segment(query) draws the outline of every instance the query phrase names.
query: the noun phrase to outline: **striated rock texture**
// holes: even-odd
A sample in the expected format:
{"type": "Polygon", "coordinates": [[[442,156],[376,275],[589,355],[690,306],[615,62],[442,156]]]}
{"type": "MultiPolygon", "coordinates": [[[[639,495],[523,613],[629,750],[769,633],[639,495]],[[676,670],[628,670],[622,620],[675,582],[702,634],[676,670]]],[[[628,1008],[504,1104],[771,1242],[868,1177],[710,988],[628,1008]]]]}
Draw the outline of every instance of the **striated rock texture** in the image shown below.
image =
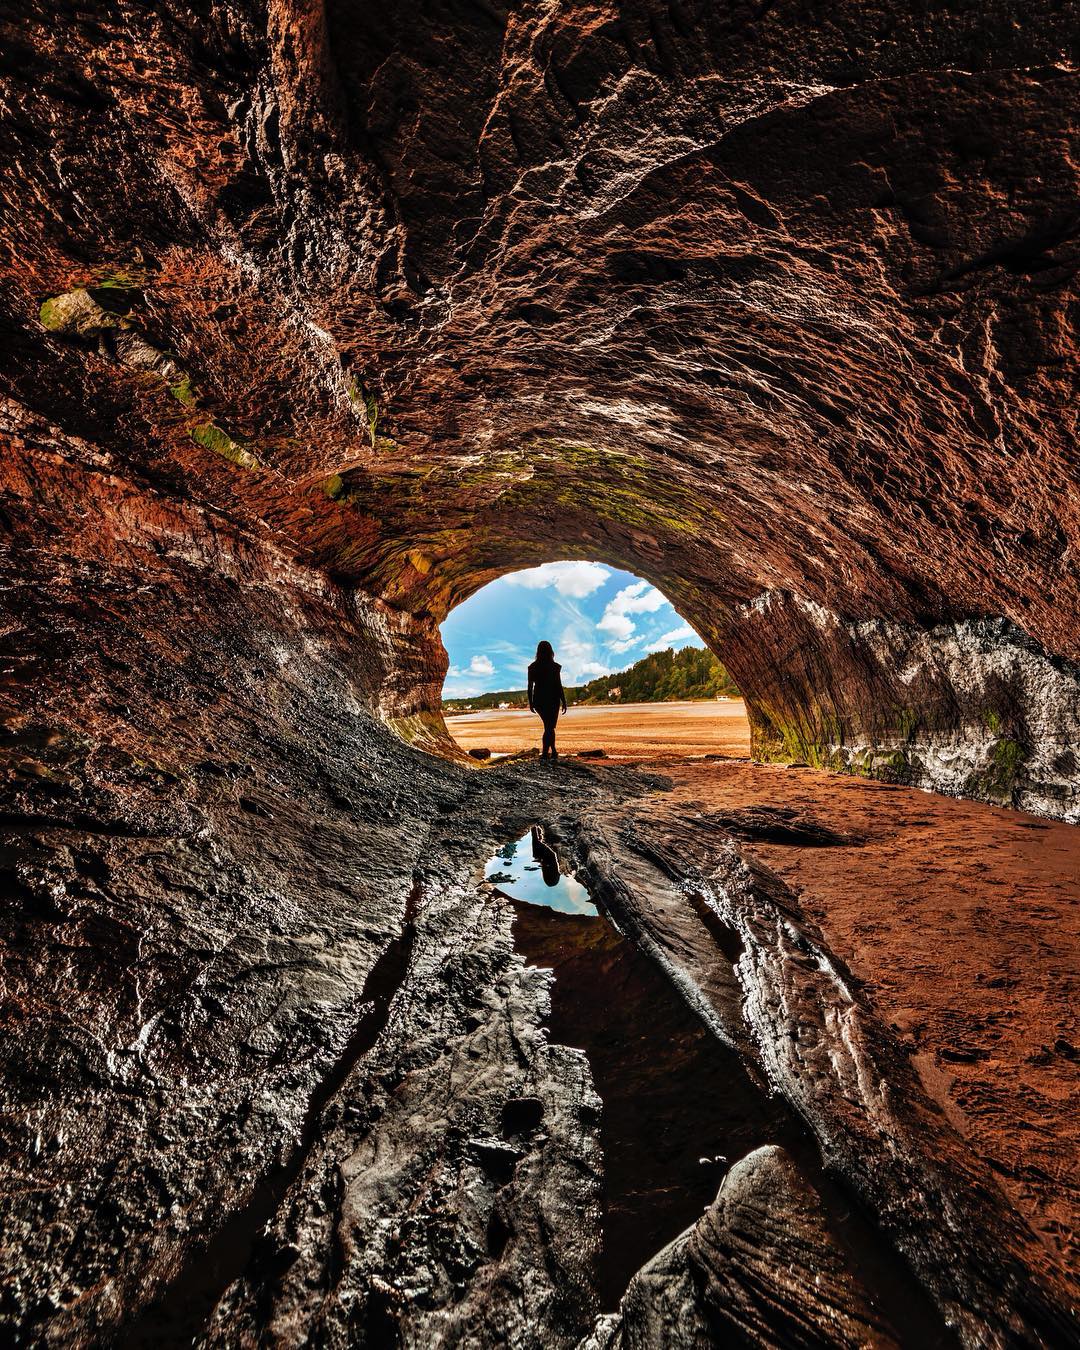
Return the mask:
{"type": "Polygon", "coordinates": [[[801,1346],[832,1345],[839,1347],[895,1347],[899,1342],[873,1308],[851,1267],[851,1260],[820,1218],[820,1200],[784,1151],[774,1146],[757,1149],[730,1170],[715,1201],[696,1225],[653,1259],[631,1282],[616,1318],[598,1329],[595,1346],[618,1350],[667,1344],[677,1347],[697,1347],[729,1341],[754,1345],[780,1339],[784,1345],[801,1346]],[[786,1271],[786,1286],[777,1287],[775,1270],[786,1271]]]}
{"type": "MultiPolygon", "coordinates": [[[[669,812],[666,834],[603,842],[604,826],[650,787],[624,770],[473,767],[454,761],[437,709],[446,660],[437,625],[451,606],[506,569],[566,556],[622,564],[658,583],[725,660],[747,694],[758,753],[899,778],[1076,818],[1079,496],[1075,490],[1076,87],[1070,5],[911,7],[716,4],[711,0],[439,0],[380,6],[356,0],[59,5],[34,0],[0,13],[0,768],[1,1329],[18,1344],[263,1343],[472,1340],[565,1345],[618,1333],[596,1292],[601,1162],[595,1093],[582,1053],[544,1033],[549,986],[511,947],[511,909],[478,880],[489,849],[540,821],[561,823],[632,940],[715,1037],[800,1112],[831,1169],[880,1216],[881,1231],[965,1345],[1073,1344],[1063,1273],[920,1087],[895,1042],[776,880],[750,868],[718,818],[669,812]]],[[[838,1258],[830,1285],[799,1312],[824,1337],[842,1288],[849,1339],[867,1319],[838,1258]]],[[[820,1183],[774,1185],[793,1213],[820,1183]]],[[[684,1247],[723,1254],[720,1228],[684,1247]]]]}
{"type": "Polygon", "coordinates": [[[432,622],[485,581],[510,568],[568,555],[623,564],[655,581],[720,652],[746,691],[760,749],[1075,816],[1078,624],[1074,333],[1077,204],[1075,12],[1069,4],[961,6],[890,8],[642,0],[373,6],[352,1],[173,4],[88,10],[29,4],[4,24],[2,318],[6,393],[55,428],[64,456],[108,451],[119,475],[204,504],[244,529],[268,529],[282,549],[399,609],[392,687],[402,715],[433,714],[444,661],[432,622]]]}

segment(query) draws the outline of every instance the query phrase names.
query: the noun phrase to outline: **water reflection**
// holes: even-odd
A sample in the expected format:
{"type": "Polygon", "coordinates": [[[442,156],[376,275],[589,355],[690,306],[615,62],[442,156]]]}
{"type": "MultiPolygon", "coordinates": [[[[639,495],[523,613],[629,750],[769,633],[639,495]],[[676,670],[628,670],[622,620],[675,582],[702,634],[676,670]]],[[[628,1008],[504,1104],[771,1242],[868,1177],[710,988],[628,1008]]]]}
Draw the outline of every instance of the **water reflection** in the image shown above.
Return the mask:
{"type": "Polygon", "coordinates": [[[598,911],[589,898],[588,890],[573,878],[560,873],[556,854],[543,840],[542,831],[538,837],[530,830],[519,839],[503,846],[488,862],[485,868],[485,878],[497,884],[502,892],[522,902],[540,905],[568,914],[596,916],[598,911]]]}

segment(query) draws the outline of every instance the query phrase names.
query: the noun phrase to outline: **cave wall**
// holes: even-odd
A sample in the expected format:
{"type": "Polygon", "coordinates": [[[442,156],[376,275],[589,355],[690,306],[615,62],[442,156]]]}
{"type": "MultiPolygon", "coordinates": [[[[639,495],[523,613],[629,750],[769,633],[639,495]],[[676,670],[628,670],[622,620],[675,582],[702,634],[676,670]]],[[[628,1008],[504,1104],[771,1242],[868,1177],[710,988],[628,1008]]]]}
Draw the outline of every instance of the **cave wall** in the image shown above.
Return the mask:
{"type": "Polygon", "coordinates": [[[761,749],[874,772],[900,772],[913,781],[1069,813],[1076,720],[1067,663],[1080,657],[1075,552],[1080,519],[1075,482],[1075,97],[1069,7],[1042,3],[1016,24],[1010,6],[885,8],[691,3],[429,5],[381,11],[354,4],[162,3],[91,10],[33,5],[5,21],[2,275],[3,387],[13,404],[177,502],[199,501],[241,533],[269,531],[282,554],[383,605],[402,637],[370,697],[409,734],[439,745],[437,621],[488,578],[555,557],[599,557],[654,579],[741,674],[761,749]],[[889,666],[914,643],[934,688],[934,716],[915,723],[889,666]],[[858,638],[839,642],[804,618],[817,607],[858,638]],[[757,625],[746,610],[773,593],[793,597],[757,625]],[[1002,720],[999,750],[978,730],[981,708],[1002,720]],[[942,769],[975,736],[968,773],[942,769]],[[866,643],[870,624],[903,628],[866,643]]]}
{"type": "Polygon", "coordinates": [[[29,1342],[101,1344],[171,1286],[199,1245],[231,1215],[223,1246],[243,1252],[243,1216],[302,1146],[326,1084],[348,1051],[374,962],[401,925],[435,794],[453,790],[454,773],[441,759],[411,751],[386,731],[375,706],[400,658],[400,618],[295,564],[266,533],[244,536],[219,515],[118,472],[110,456],[8,408],[4,428],[4,596],[2,923],[3,1131],[6,1197],[0,1231],[4,1269],[0,1322],[29,1342]]]}
{"type": "Polygon", "coordinates": [[[1080,712],[1080,671],[1074,662],[1055,656],[1005,618],[947,622],[924,627],[878,619],[854,623],[789,593],[768,592],[734,611],[722,647],[731,668],[749,692],[753,757],[763,761],[801,763],[920,786],[1070,820],[1080,817],[1076,751],[1080,712]]]}

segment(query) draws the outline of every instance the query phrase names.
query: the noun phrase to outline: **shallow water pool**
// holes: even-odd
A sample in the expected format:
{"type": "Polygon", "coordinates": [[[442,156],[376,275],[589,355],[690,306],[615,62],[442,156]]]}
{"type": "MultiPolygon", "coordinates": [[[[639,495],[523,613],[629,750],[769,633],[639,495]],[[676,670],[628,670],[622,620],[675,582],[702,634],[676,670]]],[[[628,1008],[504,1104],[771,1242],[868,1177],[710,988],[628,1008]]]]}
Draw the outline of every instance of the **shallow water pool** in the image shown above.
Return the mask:
{"type": "Polygon", "coordinates": [[[496,884],[503,893],[519,901],[544,906],[566,914],[596,916],[598,911],[589,898],[589,891],[573,878],[543,867],[534,854],[531,832],[526,832],[522,837],[503,846],[485,865],[485,879],[496,884]]]}

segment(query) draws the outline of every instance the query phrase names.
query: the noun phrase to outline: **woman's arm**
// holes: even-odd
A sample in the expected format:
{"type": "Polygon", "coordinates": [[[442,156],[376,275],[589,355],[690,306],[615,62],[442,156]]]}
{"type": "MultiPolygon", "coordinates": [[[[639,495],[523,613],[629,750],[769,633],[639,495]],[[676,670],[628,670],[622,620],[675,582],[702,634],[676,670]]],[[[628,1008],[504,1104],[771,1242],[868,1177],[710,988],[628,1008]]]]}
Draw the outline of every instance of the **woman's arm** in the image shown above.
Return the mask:
{"type": "Polygon", "coordinates": [[[535,682],[530,670],[528,675],[527,694],[528,706],[531,711],[535,711],[534,704],[534,694],[535,682]]]}
{"type": "Polygon", "coordinates": [[[563,687],[560,674],[558,678],[559,682],[559,692],[562,706],[562,710],[565,714],[567,711],[567,702],[564,688],[563,687]]]}

